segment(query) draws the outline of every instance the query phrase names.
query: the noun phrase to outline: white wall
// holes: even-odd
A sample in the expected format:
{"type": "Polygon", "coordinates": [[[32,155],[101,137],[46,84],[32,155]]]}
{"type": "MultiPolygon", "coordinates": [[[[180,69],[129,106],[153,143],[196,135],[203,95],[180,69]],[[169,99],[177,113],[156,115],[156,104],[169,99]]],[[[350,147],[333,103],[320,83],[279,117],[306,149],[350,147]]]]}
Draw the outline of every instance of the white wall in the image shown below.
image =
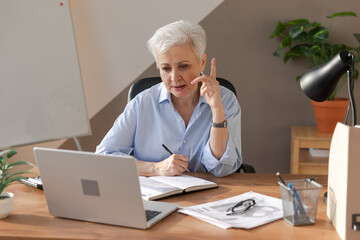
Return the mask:
{"type": "Polygon", "coordinates": [[[74,25],[77,41],[87,105],[90,119],[92,117],[133,81],[146,69],[155,61],[147,50],[146,43],[156,29],[166,24],[177,20],[184,19],[199,22],[223,1],[221,0],[185,0],[179,1],[157,0],[129,0],[125,1],[113,0],[102,1],[94,0],[71,0],[74,25]]]}

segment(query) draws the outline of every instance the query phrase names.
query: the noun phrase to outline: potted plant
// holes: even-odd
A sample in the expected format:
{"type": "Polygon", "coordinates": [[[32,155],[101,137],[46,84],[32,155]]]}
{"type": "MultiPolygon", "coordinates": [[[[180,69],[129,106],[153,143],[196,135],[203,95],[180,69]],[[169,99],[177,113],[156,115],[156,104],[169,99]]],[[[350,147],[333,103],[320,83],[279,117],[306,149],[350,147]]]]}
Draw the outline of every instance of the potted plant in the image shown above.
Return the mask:
{"type": "MultiPolygon", "coordinates": [[[[303,58],[308,60],[312,68],[326,63],[333,58],[336,54],[342,50],[345,50],[353,52],[355,56],[355,66],[360,60],[360,46],[356,47],[352,47],[342,43],[330,43],[329,39],[332,28],[332,20],[336,17],[357,17],[356,13],[352,12],[338,12],[326,17],[330,20],[330,27],[328,29],[317,22],[311,22],[306,19],[297,19],[284,22],[279,21],[270,38],[279,37],[281,41],[278,48],[272,55],[280,57],[280,53],[283,49],[287,49],[283,57],[283,60],[286,64],[290,59],[299,58],[303,58]]],[[[346,82],[346,75],[337,86],[333,94],[327,99],[329,100],[321,103],[312,101],[319,131],[332,133],[338,121],[342,122],[344,119],[349,100],[344,98],[340,98],[336,97],[340,89],[346,82]],[[334,110],[334,108],[336,113],[328,112],[328,110],[323,111],[323,106],[327,109],[334,110]],[[324,117],[322,114],[328,115],[324,117]]],[[[360,43],[360,34],[355,32],[354,36],[358,43],[360,43]]],[[[355,68],[355,79],[358,79],[358,72],[355,68]]],[[[301,75],[296,77],[296,81],[300,79],[301,75]]]]}
{"type": "Polygon", "coordinates": [[[9,192],[4,192],[5,188],[16,181],[20,182],[20,180],[26,178],[21,175],[26,173],[33,174],[35,173],[27,171],[22,171],[13,173],[9,172],[15,166],[27,164],[33,167],[37,167],[35,165],[29,162],[25,161],[18,161],[10,163],[6,160],[15,155],[17,152],[13,150],[8,150],[0,152],[0,219],[7,217],[14,207],[14,194],[9,192]]]}

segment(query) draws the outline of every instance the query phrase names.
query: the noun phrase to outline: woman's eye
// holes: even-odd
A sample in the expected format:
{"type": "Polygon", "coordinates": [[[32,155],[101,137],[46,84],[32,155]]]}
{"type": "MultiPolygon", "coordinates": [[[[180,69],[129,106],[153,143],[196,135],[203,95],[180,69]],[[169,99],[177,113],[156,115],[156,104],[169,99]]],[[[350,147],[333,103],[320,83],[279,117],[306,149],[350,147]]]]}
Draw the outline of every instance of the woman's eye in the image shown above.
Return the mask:
{"type": "Polygon", "coordinates": [[[189,65],[185,64],[184,65],[180,65],[181,70],[182,69],[185,69],[189,67],[189,65]]]}
{"type": "Polygon", "coordinates": [[[162,70],[165,71],[170,71],[170,68],[168,67],[162,67],[162,70]]]}

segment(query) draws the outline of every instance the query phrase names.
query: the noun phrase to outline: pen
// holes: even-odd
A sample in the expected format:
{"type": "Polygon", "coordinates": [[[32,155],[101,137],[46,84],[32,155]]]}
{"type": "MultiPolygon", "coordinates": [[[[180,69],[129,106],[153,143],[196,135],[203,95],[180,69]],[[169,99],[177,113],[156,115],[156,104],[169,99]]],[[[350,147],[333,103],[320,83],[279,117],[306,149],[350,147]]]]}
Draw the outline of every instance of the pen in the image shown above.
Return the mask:
{"type": "Polygon", "coordinates": [[[286,186],[286,184],[280,175],[280,174],[278,171],[276,174],[280,180],[283,185],[286,186]]]}
{"type": "MultiPolygon", "coordinates": [[[[297,218],[298,218],[298,210],[297,205],[295,201],[294,195],[295,195],[293,191],[292,196],[292,201],[294,209],[294,217],[297,218]]],[[[292,191],[292,184],[290,183],[289,182],[288,186],[292,191]]]]}
{"type": "Polygon", "coordinates": [[[306,215],[306,211],[301,201],[300,196],[299,196],[297,191],[295,187],[292,187],[291,183],[289,183],[289,188],[292,189],[292,190],[294,193],[296,199],[298,203],[298,205],[300,208],[300,213],[304,215],[306,215]]]}
{"type": "Polygon", "coordinates": [[[304,215],[306,215],[306,211],[303,205],[296,189],[297,188],[293,188],[294,193],[299,204],[300,208],[300,212],[304,215]]]}
{"type": "MultiPolygon", "coordinates": [[[[164,144],[162,144],[163,148],[168,152],[169,152],[170,155],[174,154],[171,152],[173,151],[170,151],[168,147],[164,144]]],[[[191,172],[187,169],[186,170],[187,172],[191,172]]]]}
{"type": "Polygon", "coordinates": [[[165,146],[167,145],[162,144],[162,145],[167,152],[169,152],[170,155],[174,154],[165,146]]]}

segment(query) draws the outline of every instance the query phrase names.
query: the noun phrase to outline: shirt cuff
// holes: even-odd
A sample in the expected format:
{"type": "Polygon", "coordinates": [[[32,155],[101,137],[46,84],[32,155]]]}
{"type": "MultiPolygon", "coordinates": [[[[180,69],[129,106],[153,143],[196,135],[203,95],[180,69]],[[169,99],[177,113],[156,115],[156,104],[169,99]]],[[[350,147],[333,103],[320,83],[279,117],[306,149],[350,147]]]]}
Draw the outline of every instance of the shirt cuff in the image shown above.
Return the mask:
{"type": "Polygon", "coordinates": [[[121,148],[114,146],[105,146],[99,145],[98,147],[97,145],[96,152],[94,153],[99,154],[104,154],[121,155],[131,155],[133,148],[127,147],[119,147],[121,148]]]}
{"type": "Polygon", "coordinates": [[[232,141],[230,141],[230,137],[229,137],[226,150],[220,160],[219,160],[214,156],[213,155],[210,147],[210,143],[209,140],[205,146],[203,158],[203,165],[205,166],[206,170],[210,172],[210,171],[214,169],[220,165],[227,165],[232,166],[235,164],[237,157],[235,151],[234,152],[235,147],[232,141]]]}

